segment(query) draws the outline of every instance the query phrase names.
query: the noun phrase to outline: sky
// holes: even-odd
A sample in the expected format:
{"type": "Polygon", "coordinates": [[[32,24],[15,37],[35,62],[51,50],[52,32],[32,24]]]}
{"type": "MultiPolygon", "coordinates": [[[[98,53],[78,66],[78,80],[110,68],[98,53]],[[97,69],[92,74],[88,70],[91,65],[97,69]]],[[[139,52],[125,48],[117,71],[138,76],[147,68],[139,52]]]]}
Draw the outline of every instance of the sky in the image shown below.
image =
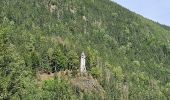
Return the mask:
{"type": "Polygon", "coordinates": [[[116,2],[126,8],[143,16],[150,19],[160,23],[166,25],[170,26],[170,0],[111,0],[115,2],[116,2]]]}

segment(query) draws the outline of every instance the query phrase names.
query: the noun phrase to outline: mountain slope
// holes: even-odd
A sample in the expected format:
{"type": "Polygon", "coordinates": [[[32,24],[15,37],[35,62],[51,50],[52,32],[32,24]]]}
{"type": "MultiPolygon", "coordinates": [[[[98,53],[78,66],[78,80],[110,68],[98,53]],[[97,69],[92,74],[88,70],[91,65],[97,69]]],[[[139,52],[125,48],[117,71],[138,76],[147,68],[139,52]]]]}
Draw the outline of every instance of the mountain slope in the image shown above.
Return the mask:
{"type": "Polygon", "coordinates": [[[64,99],[77,99],[80,97],[84,99],[102,99],[97,95],[90,95],[83,93],[81,95],[77,94],[68,82],[63,79],[61,82],[55,81],[59,79],[57,77],[54,82],[49,82],[41,89],[36,89],[36,75],[39,70],[45,70],[54,72],[68,69],[73,71],[76,74],[79,67],[79,56],[83,50],[88,58],[86,63],[88,72],[99,81],[106,93],[106,99],[128,99],[132,100],[141,99],[151,100],[170,99],[169,93],[170,93],[170,45],[170,28],[167,26],[161,25],[132,12],[109,0],[53,0],[49,1],[45,0],[4,0],[0,2],[0,52],[0,78],[5,79],[9,77],[7,82],[0,84],[0,98],[5,99],[25,98],[32,99],[34,96],[37,99],[48,99],[60,98],[60,95],[63,95],[64,99]],[[9,65],[18,66],[25,69],[17,72],[15,67],[11,67],[11,71],[6,69],[9,65]],[[16,81],[9,75],[13,75],[20,76],[18,79],[23,81],[16,81]],[[28,81],[32,76],[34,80],[27,86],[28,81]],[[14,80],[13,84],[7,83],[14,80]],[[21,83],[18,86],[15,82],[21,83]],[[23,66],[19,65],[22,61],[23,66]],[[30,87],[34,88],[31,90],[28,88],[30,87]],[[18,58],[18,60],[12,60],[18,58]]]}

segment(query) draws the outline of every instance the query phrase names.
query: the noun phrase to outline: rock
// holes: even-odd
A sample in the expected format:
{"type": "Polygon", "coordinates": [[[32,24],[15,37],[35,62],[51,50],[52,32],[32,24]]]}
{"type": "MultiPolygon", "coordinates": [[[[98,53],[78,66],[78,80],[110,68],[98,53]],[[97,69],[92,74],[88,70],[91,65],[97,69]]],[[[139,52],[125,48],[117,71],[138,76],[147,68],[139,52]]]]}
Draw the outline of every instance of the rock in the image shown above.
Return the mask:
{"type": "Polygon", "coordinates": [[[80,76],[82,77],[78,77],[71,80],[71,82],[76,89],[80,90],[80,92],[95,93],[99,94],[104,97],[105,92],[103,88],[98,82],[97,80],[93,79],[92,75],[91,77],[89,76],[80,76]]]}

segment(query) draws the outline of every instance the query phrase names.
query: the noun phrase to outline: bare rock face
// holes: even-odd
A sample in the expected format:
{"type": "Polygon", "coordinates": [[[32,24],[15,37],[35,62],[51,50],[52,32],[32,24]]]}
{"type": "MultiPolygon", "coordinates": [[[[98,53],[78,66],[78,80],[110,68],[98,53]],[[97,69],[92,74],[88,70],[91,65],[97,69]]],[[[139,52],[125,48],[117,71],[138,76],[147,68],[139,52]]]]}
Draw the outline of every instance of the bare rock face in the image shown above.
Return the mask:
{"type": "Polygon", "coordinates": [[[50,4],[49,7],[49,9],[51,13],[55,11],[57,8],[57,6],[53,4],[50,4]]]}
{"type": "Polygon", "coordinates": [[[76,11],[74,11],[76,10],[71,8],[69,9],[72,14],[75,14],[76,11]]]}
{"type": "Polygon", "coordinates": [[[86,16],[82,16],[82,18],[84,21],[88,21],[87,20],[86,16]]]}
{"type": "Polygon", "coordinates": [[[93,77],[91,76],[81,76],[76,78],[75,78],[71,80],[71,82],[75,88],[76,88],[81,92],[91,93],[95,93],[100,94],[103,98],[105,93],[105,92],[101,85],[99,84],[97,80],[93,79],[93,77]]]}
{"type": "Polygon", "coordinates": [[[52,14],[52,12],[54,12],[57,8],[57,7],[54,2],[53,2],[50,0],[48,3],[48,8],[52,14]]]}

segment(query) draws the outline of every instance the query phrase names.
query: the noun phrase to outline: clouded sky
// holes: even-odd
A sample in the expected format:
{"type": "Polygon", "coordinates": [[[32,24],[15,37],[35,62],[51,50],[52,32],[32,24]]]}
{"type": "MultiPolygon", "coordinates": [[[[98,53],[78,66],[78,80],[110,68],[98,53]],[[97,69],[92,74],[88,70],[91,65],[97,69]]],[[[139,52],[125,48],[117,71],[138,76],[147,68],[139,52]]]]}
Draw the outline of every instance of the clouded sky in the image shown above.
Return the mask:
{"type": "Polygon", "coordinates": [[[112,1],[116,2],[124,7],[129,9],[130,10],[135,12],[145,17],[153,20],[162,24],[164,24],[170,26],[170,0],[114,0],[112,1]]]}

